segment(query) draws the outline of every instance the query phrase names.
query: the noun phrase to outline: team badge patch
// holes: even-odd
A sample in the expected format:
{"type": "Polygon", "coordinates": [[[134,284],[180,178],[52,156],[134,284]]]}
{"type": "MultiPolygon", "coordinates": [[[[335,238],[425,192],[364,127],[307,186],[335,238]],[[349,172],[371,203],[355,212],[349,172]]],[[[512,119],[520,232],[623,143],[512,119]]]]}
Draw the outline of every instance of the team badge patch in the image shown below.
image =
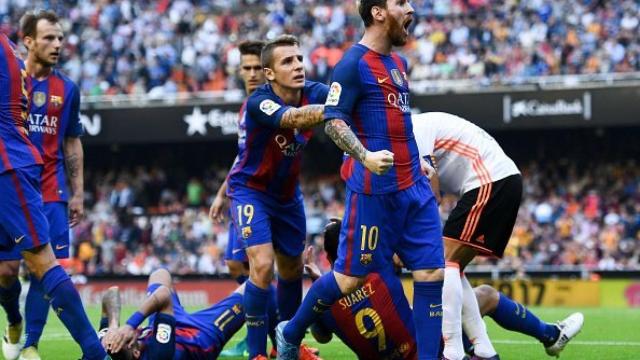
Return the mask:
{"type": "Polygon", "coordinates": [[[395,84],[399,86],[403,86],[404,83],[402,75],[398,69],[392,69],[391,72],[392,77],[395,84]]]}
{"type": "Polygon", "coordinates": [[[333,82],[330,87],[330,89],[326,100],[325,105],[333,106],[337,106],[338,105],[341,94],[342,89],[341,85],[337,82],[333,82]]]}
{"type": "Polygon", "coordinates": [[[281,106],[272,100],[268,99],[266,99],[261,102],[259,106],[260,110],[266,114],[270,116],[278,110],[281,106]]]}
{"type": "Polygon", "coordinates": [[[156,333],[156,339],[159,343],[163,344],[167,344],[169,342],[171,335],[171,328],[169,325],[161,323],[162,324],[158,324],[158,325],[156,333]]]}
{"type": "Polygon", "coordinates": [[[241,229],[242,234],[242,237],[245,239],[251,236],[252,232],[252,230],[250,226],[246,226],[241,229]]]}
{"type": "Polygon", "coordinates": [[[62,105],[63,101],[63,99],[61,96],[51,95],[50,98],[50,102],[54,107],[58,107],[62,105]]]}
{"type": "Polygon", "coordinates": [[[360,261],[360,263],[364,266],[369,265],[372,261],[372,254],[368,253],[370,254],[361,254],[360,261]]]}
{"type": "Polygon", "coordinates": [[[46,95],[45,93],[40,91],[37,91],[33,93],[33,100],[34,104],[38,107],[40,107],[44,105],[46,101],[46,95]]]}

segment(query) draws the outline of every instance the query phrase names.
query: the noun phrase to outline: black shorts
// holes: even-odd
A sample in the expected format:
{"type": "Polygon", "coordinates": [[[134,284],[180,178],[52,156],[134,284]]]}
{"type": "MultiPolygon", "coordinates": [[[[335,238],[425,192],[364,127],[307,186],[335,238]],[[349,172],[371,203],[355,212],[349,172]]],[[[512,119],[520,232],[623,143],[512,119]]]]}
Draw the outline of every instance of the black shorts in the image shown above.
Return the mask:
{"type": "Polygon", "coordinates": [[[448,240],[461,242],[478,250],[481,254],[501,258],[513,230],[521,201],[523,188],[521,175],[516,174],[469,191],[463,194],[450,214],[443,228],[443,237],[448,240]]]}

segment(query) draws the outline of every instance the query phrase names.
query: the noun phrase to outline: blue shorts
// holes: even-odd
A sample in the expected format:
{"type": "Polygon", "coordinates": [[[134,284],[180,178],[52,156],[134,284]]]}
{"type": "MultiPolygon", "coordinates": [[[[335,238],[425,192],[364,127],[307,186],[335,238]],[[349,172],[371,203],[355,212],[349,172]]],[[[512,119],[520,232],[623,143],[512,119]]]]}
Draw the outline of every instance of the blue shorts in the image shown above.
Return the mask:
{"type": "Polygon", "coordinates": [[[275,250],[285,255],[292,257],[301,255],[304,249],[306,232],[306,221],[303,201],[301,197],[282,203],[260,192],[243,188],[241,191],[236,191],[231,197],[231,207],[232,217],[236,230],[237,236],[245,243],[245,247],[249,247],[268,243],[272,243],[275,250]]]}
{"type": "MultiPolygon", "coordinates": [[[[65,259],[69,258],[70,235],[67,203],[63,202],[48,202],[43,205],[45,215],[49,224],[49,239],[55,255],[57,259],[65,259]]],[[[18,260],[22,258],[20,253],[15,247],[12,251],[6,252],[0,252],[0,260],[18,260]]]]}
{"type": "MultiPolygon", "coordinates": [[[[235,292],[224,299],[208,308],[192,313],[188,313],[181,304],[177,294],[172,290],[172,297],[174,316],[176,320],[176,329],[188,328],[197,330],[197,332],[188,332],[193,336],[188,339],[177,339],[180,343],[188,342],[197,347],[201,347],[207,349],[212,347],[220,351],[224,346],[243,325],[245,320],[245,315],[243,305],[243,296],[239,293],[235,292]]],[[[147,289],[147,294],[151,293],[161,285],[157,284],[150,284],[147,289]]],[[[155,319],[155,313],[148,318],[149,324],[153,324],[155,319]]],[[[182,331],[177,330],[178,337],[182,331]]]]}
{"type": "Polygon", "coordinates": [[[20,259],[20,252],[38,247],[49,242],[49,224],[45,215],[40,187],[41,166],[30,166],[5,172],[0,174],[0,260],[20,259]]]}
{"type": "Polygon", "coordinates": [[[225,253],[225,260],[229,260],[243,262],[248,262],[244,241],[239,237],[235,226],[233,221],[229,221],[228,234],[228,242],[227,247],[225,253]]]}
{"type": "Polygon", "coordinates": [[[437,203],[426,178],[425,177],[409,188],[390,194],[376,195],[367,195],[346,190],[346,207],[341,229],[337,260],[334,267],[337,272],[352,276],[360,276],[392,266],[392,253],[397,253],[409,270],[435,269],[444,267],[444,255],[441,224],[437,203]]]}

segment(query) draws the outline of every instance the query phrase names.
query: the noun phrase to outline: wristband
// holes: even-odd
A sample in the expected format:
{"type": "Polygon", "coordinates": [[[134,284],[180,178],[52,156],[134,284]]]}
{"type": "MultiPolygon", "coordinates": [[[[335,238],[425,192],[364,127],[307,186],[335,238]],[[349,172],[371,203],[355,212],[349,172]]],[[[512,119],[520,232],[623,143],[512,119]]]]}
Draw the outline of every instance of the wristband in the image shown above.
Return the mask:
{"type": "Polygon", "coordinates": [[[127,321],[126,323],[132,327],[133,329],[137,329],[140,324],[144,321],[146,317],[141,313],[137,310],[127,321]]]}

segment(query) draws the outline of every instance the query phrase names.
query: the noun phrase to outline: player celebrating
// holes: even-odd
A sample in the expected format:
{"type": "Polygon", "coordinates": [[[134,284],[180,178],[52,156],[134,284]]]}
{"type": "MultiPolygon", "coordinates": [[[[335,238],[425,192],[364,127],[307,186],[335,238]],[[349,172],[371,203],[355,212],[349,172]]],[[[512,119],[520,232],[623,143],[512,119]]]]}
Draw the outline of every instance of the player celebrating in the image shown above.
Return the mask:
{"type": "MultiPolygon", "coordinates": [[[[30,138],[43,157],[44,167],[41,177],[41,183],[45,214],[49,223],[49,232],[51,244],[58,259],[69,258],[69,227],[76,225],[83,215],[83,148],[79,137],[82,133],[79,112],[80,95],[77,86],[54,67],[58,61],[63,39],[61,26],[55,13],[45,11],[34,14],[27,14],[22,19],[21,30],[28,53],[25,63],[30,82],[29,91],[30,95],[29,130],[30,138]],[[67,179],[68,175],[71,192],[67,189],[67,179]]],[[[49,311],[49,306],[41,283],[32,275],[30,279],[30,285],[25,307],[30,310],[25,313],[26,321],[26,340],[20,357],[26,360],[39,359],[37,345],[43,330],[49,311]]],[[[21,255],[15,250],[10,260],[19,260],[21,255]]]]}
{"type": "Polygon", "coordinates": [[[443,297],[443,337],[445,342],[444,355],[446,359],[457,360],[464,358],[461,328],[473,341],[476,355],[482,358],[493,358],[497,354],[490,341],[471,286],[462,272],[467,264],[478,254],[501,257],[510,237],[517,216],[522,194],[522,178],[515,164],[503,151],[494,139],[482,129],[471,123],[454,115],[438,112],[414,115],[414,131],[420,154],[433,163],[438,170],[438,183],[444,192],[459,195],[460,199],[445,223],[443,231],[446,264],[443,297]]]}
{"type": "MultiPolygon", "coordinates": [[[[85,359],[104,359],[106,354],[88,320],[80,298],[68,275],[57,262],[49,240],[49,226],[44,212],[40,187],[40,175],[42,168],[42,159],[38,151],[28,138],[25,78],[26,74],[22,62],[16,57],[13,47],[3,34],[0,38],[0,87],[3,110],[0,114],[0,192],[0,247],[4,251],[19,251],[30,271],[41,284],[44,291],[57,315],[70,332],[74,339],[81,347],[85,359]]],[[[6,343],[17,344],[21,330],[21,317],[19,313],[20,282],[16,281],[7,262],[3,261],[0,265],[0,303],[7,313],[9,326],[6,343]]],[[[15,358],[18,354],[13,352],[6,358],[15,358]]],[[[3,345],[3,351],[16,349],[8,349],[3,345]]]]}
{"type": "Polygon", "coordinates": [[[238,236],[246,245],[250,266],[250,278],[247,283],[244,302],[248,327],[247,335],[250,359],[266,356],[267,312],[269,289],[273,276],[274,257],[279,268],[277,305],[281,319],[289,319],[300,304],[302,293],[302,255],[306,230],[303,202],[298,182],[302,150],[312,135],[311,127],[322,122],[325,101],[328,89],[322,84],[305,81],[301,52],[296,37],[284,35],[266,44],[261,54],[261,60],[265,75],[269,83],[257,89],[247,100],[245,120],[246,140],[240,144],[237,161],[229,175],[227,195],[231,198],[231,214],[238,236]]]}
{"type": "Polygon", "coordinates": [[[244,322],[243,295],[245,289],[243,284],[229,296],[211,307],[189,314],[182,306],[173,285],[171,275],[164,268],[153,272],[149,277],[146,300],[123,326],[119,326],[121,308],[118,287],[112,287],[103,295],[102,306],[103,310],[99,333],[102,337],[102,343],[114,359],[180,360],[185,359],[215,359],[224,345],[241,327],[244,322]],[[150,325],[142,329],[137,329],[147,317],[150,325]]]}
{"type": "Polygon", "coordinates": [[[444,265],[440,223],[437,205],[426,178],[421,171],[418,151],[412,129],[406,61],[391,51],[393,46],[404,46],[409,35],[408,28],[415,12],[407,0],[362,0],[359,4],[359,11],[365,25],[365,33],[360,43],[353,46],[335,68],[330,92],[327,98],[325,114],[325,131],[347,155],[340,171],[347,185],[345,221],[342,225],[338,255],[334,269],[314,283],[294,318],[289,323],[280,323],[277,329],[278,348],[280,359],[297,359],[297,347],[304,335],[305,329],[314,322],[316,317],[344,295],[351,293],[361,286],[364,276],[368,273],[391,267],[390,261],[395,251],[413,273],[415,298],[414,309],[419,359],[436,359],[441,335],[442,271],[444,265]]]}
{"type": "MultiPolygon", "coordinates": [[[[238,47],[241,55],[239,75],[242,79],[247,95],[251,95],[257,88],[265,83],[265,80],[260,59],[261,51],[265,44],[261,41],[243,41],[238,47]]],[[[229,269],[230,276],[242,285],[247,279],[249,274],[248,270],[249,266],[244,244],[238,237],[232,221],[230,219],[228,227],[229,233],[227,248],[225,254],[225,262],[229,269]]],[[[218,190],[210,209],[210,219],[220,222],[224,220],[224,210],[226,203],[227,180],[226,178],[218,190]]],[[[238,147],[244,146],[246,139],[246,100],[242,105],[240,109],[238,121],[238,147]]],[[[226,350],[221,353],[221,356],[242,356],[245,352],[247,348],[246,338],[238,343],[234,349],[226,350]]],[[[269,298],[271,301],[275,296],[275,292],[272,285],[269,289],[273,294],[269,298]]],[[[270,322],[276,322],[278,319],[269,319],[270,322]]],[[[238,160],[237,156],[233,164],[234,166],[238,160]]]]}
{"type": "MultiPolygon", "coordinates": [[[[362,287],[350,295],[342,298],[323,314],[311,328],[312,335],[321,343],[328,343],[334,333],[361,359],[414,359],[418,356],[415,341],[415,328],[409,305],[398,277],[391,270],[384,273],[371,273],[366,277],[362,287]]],[[[542,321],[522,305],[512,300],[488,285],[482,285],[474,289],[481,314],[490,316],[499,325],[508,330],[519,332],[537,339],[543,344],[548,355],[557,356],[580,330],[583,323],[582,313],[575,313],[556,324],[549,324],[542,321]]],[[[329,262],[333,265],[336,259],[341,221],[333,218],[324,231],[324,248],[329,262]]],[[[320,271],[311,259],[309,247],[305,257],[305,269],[313,280],[320,278],[320,271]]]]}

